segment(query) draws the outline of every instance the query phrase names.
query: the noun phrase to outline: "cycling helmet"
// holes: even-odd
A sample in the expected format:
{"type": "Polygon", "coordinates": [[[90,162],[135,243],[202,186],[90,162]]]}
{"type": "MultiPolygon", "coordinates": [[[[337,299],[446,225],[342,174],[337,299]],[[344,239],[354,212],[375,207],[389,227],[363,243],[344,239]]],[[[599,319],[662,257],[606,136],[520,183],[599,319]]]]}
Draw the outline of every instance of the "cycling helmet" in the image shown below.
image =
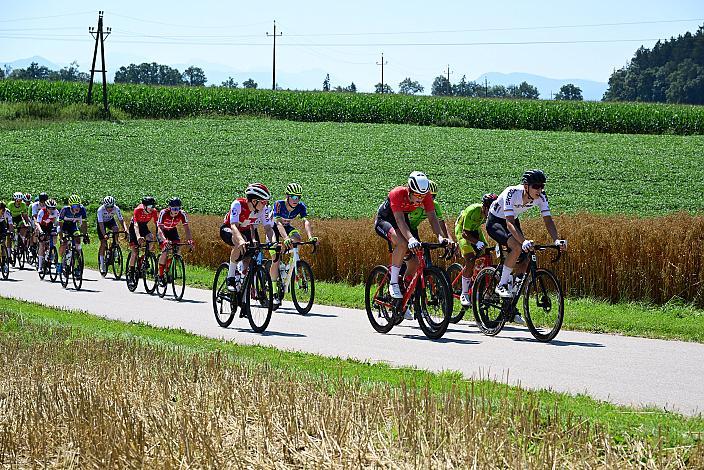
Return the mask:
{"type": "Polygon", "coordinates": [[[177,197],[173,197],[175,198],[171,198],[168,202],[169,207],[179,207],[179,209],[182,205],[181,199],[177,197]]]}
{"type": "Polygon", "coordinates": [[[21,192],[15,192],[13,195],[13,200],[16,201],[22,201],[24,198],[24,194],[21,192]]]}
{"type": "Polygon", "coordinates": [[[270,200],[270,192],[264,184],[260,183],[252,183],[246,188],[245,193],[248,199],[252,199],[255,198],[265,200],[270,200]]]}
{"type": "Polygon", "coordinates": [[[287,185],[286,190],[286,194],[289,195],[302,196],[302,191],[303,193],[302,187],[300,184],[296,183],[291,183],[287,185]]]}
{"type": "Polygon", "coordinates": [[[491,204],[498,199],[498,195],[493,193],[487,193],[482,196],[482,204],[486,206],[491,204]]]}
{"type": "Polygon", "coordinates": [[[438,192],[438,187],[436,183],[432,180],[428,180],[429,192],[432,194],[430,195],[436,196],[438,192]]]}
{"type": "Polygon", "coordinates": [[[414,171],[409,175],[408,182],[408,186],[410,190],[418,194],[426,194],[429,190],[429,181],[426,175],[422,172],[414,171]]]}
{"type": "Polygon", "coordinates": [[[39,194],[38,199],[39,202],[46,202],[49,198],[47,193],[45,192],[43,192],[39,194]]]}
{"type": "Polygon", "coordinates": [[[115,204],[115,198],[111,196],[106,196],[103,200],[103,204],[108,207],[113,207],[115,204]]]}
{"type": "Polygon", "coordinates": [[[24,202],[28,203],[32,201],[32,197],[31,193],[26,193],[23,198],[24,202]]]}
{"type": "Polygon", "coordinates": [[[546,184],[546,176],[542,170],[536,169],[532,169],[526,171],[523,175],[521,180],[522,184],[546,184]]]}
{"type": "Polygon", "coordinates": [[[50,209],[52,209],[56,208],[57,204],[55,199],[48,199],[46,203],[46,207],[50,209]]]}
{"type": "Polygon", "coordinates": [[[81,200],[79,196],[75,194],[72,194],[68,199],[68,205],[70,206],[75,205],[79,205],[81,204],[81,200]]]}
{"type": "Polygon", "coordinates": [[[149,206],[155,206],[156,204],[155,198],[150,196],[146,196],[142,198],[142,204],[144,207],[149,206]]]}

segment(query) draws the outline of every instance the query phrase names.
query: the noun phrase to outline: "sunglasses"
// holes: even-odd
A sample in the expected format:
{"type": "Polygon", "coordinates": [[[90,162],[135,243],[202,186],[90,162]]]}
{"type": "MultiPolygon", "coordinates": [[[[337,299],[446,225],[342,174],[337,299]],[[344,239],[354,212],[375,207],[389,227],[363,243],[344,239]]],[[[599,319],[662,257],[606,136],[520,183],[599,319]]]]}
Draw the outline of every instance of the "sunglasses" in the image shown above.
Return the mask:
{"type": "Polygon", "coordinates": [[[531,184],[530,186],[532,189],[541,190],[545,188],[545,185],[543,184],[531,184]]]}
{"type": "Polygon", "coordinates": [[[295,201],[299,201],[300,200],[300,196],[296,195],[289,195],[288,197],[293,200],[295,201]]]}
{"type": "Polygon", "coordinates": [[[81,206],[79,205],[74,205],[76,204],[72,205],[71,204],[71,209],[75,210],[80,209],[81,206]]]}
{"type": "Polygon", "coordinates": [[[152,209],[156,206],[152,205],[147,205],[146,208],[151,209],[152,209]]]}
{"type": "Polygon", "coordinates": [[[173,211],[180,211],[181,209],[181,207],[179,206],[170,206],[170,210],[173,211]]]}

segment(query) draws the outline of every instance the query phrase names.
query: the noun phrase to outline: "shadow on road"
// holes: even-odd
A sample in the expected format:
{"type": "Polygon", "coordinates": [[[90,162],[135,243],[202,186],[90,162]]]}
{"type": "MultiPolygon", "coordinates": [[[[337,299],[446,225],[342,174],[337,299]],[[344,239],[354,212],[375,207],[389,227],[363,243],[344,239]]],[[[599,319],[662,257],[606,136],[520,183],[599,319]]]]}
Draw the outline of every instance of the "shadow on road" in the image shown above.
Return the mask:
{"type": "Polygon", "coordinates": [[[332,318],[336,318],[339,316],[332,314],[325,314],[310,312],[307,314],[299,314],[295,308],[284,307],[280,307],[274,312],[296,315],[302,317],[319,317],[332,318]]]}
{"type": "Polygon", "coordinates": [[[1,279],[0,282],[21,282],[21,280],[19,279],[7,278],[9,279],[1,279]]]}
{"type": "Polygon", "coordinates": [[[405,334],[407,335],[394,335],[397,336],[402,336],[405,338],[419,340],[431,341],[439,343],[448,343],[469,344],[480,344],[480,341],[458,339],[443,337],[436,340],[432,340],[423,335],[405,334]]]}
{"type": "Polygon", "coordinates": [[[307,337],[307,335],[298,333],[294,333],[280,332],[269,330],[262,333],[257,333],[248,328],[233,327],[235,328],[227,328],[233,330],[244,333],[251,333],[256,335],[267,336],[295,337],[307,337]]]}
{"type": "Polygon", "coordinates": [[[71,290],[75,292],[97,293],[101,293],[101,291],[83,288],[79,289],[81,290],[77,290],[74,288],[68,288],[68,290],[71,290]]]}
{"type": "MultiPolygon", "coordinates": [[[[594,348],[602,348],[606,346],[600,343],[586,342],[582,342],[564,341],[553,339],[553,340],[544,344],[555,346],[576,346],[594,348]]],[[[513,337],[509,339],[514,341],[539,343],[541,342],[533,338],[528,338],[524,337],[518,338],[513,337]]]]}

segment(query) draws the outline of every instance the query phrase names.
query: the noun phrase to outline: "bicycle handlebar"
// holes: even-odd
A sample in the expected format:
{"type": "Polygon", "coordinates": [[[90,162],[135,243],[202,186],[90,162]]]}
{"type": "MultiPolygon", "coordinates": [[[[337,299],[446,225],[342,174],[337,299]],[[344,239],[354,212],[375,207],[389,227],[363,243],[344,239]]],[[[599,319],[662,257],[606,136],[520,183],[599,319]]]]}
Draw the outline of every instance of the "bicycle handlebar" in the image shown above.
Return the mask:
{"type": "Polygon", "coordinates": [[[296,247],[300,245],[313,245],[313,249],[312,253],[314,253],[317,251],[318,243],[311,241],[307,241],[303,242],[292,242],[291,246],[296,247]]]}
{"type": "Polygon", "coordinates": [[[562,253],[561,247],[556,245],[534,245],[533,248],[534,251],[543,251],[551,249],[557,251],[557,256],[551,260],[554,263],[558,262],[561,257],[562,253]]]}

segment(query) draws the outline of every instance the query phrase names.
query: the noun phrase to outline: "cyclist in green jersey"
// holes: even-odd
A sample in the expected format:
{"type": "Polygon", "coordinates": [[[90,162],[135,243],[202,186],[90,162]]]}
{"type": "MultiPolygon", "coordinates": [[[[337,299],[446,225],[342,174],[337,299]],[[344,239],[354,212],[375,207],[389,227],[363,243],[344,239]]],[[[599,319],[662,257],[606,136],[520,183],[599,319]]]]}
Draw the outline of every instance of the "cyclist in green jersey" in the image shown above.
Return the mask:
{"type": "Polygon", "coordinates": [[[14,225],[17,229],[18,236],[22,238],[26,245],[27,232],[29,224],[29,219],[27,213],[27,209],[24,203],[24,193],[20,192],[15,192],[13,195],[13,202],[7,206],[7,209],[10,213],[14,225]]]}
{"type": "MultiPolygon", "coordinates": [[[[438,185],[433,181],[429,179],[429,191],[433,199],[436,215],[439,221],[443,237],[450,239],[452,242],[452,237],[448,234],[448,230],[445,222],[443,218],[443,212],[441,206],[436,200],[438,192],[438,185]]],[[[420,223],[427,219],[427,215],[423,207],[421,206],[408,214],[409,226],[413,232],[417,233],[420,223]]]]}
{"type": "Polygon", "coordinates": [[[482,203],[471,204],[461,212],[455,224],[455,232],[464,262],[462,273],[462,289],[460,297],[460,302],[463,307],[469,307],[471,304],[469,293],[476,258],[483,254],[487,243],[484,235],[481,229],[481,225],[486,221],[490,206],[499,197],[495,194],[485,194],[482,198],[482,203]]]}

